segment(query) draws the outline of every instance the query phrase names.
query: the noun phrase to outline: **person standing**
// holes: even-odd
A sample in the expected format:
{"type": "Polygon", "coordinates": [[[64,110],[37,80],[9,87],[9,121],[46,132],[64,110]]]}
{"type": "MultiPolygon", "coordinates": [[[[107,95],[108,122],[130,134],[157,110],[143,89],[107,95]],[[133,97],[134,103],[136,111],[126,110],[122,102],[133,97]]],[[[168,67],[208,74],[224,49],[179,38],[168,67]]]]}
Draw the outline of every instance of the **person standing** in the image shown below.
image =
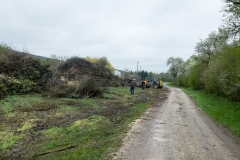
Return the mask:
{"type": "Polygon", "coordinates": [[[133,94],[134,94],[135,81],[134,79],[133,79],[130,86],[130,93],[133,94]]]}
{"type": "Polygon", "coordinates": [[[142,91],[144,88],[144,81],[143,80],[141,81],[142,91]]]}
{"type": "Polygon", "coordinates": [[[144,78],[144,88],[146,88],[147,82],[144,78]]]}

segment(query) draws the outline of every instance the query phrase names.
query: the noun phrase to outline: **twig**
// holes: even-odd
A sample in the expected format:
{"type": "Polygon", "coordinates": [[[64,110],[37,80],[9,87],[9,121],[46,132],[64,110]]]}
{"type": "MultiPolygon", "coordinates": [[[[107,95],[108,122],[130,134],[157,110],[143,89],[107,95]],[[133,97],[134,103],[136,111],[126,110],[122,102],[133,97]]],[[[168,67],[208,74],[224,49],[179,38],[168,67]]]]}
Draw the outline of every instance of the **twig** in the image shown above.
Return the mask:
{"type": "Polygon", "coordinates": [[[88,98],[95,93],[97,91],[95,91],[93,92],[89,95],[83,98],[86,99],[88,98]]]}
{"type": "Polygon", "coordinates": [[[31,157],[28,159],[32,159],[32,158],[44,155],[51,153],[62,151],[68,149],[73,148],[77,145],[72,145],[62,148],[54,150],[46,151],[47,152],[37,153],[39,154],[36,153],[31,157]]]}

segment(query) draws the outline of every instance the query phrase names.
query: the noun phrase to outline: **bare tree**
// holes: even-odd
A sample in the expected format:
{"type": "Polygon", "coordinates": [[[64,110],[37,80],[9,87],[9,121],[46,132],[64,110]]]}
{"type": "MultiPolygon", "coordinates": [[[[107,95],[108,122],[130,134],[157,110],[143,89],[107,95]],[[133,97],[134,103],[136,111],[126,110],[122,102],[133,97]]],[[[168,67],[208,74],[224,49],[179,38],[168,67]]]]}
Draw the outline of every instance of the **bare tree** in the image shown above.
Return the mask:
{"type": "Polygon", "coordinates": [[[226,17],[225,22],[224,28],[226,29],[230,37],[235,38],[233,39],[238,39],[239,42],[240,40],[240,1],[238,0],[224,0],[226,4],[223,10],[225,12],[224,17],[226,17]]]}

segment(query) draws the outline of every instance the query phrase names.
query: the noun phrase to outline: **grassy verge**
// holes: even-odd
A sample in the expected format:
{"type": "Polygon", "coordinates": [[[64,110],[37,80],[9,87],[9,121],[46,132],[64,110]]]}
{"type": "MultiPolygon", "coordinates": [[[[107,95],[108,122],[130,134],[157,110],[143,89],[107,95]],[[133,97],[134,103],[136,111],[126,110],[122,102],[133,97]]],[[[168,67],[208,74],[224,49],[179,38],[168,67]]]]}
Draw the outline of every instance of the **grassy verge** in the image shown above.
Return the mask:
{"type": "Polygon", "coordinates": [[[43,97],[40,95],[16,95],[0,101],[0,118],[1,122],[0,127],[0,159],[13,159],[21,156],[25,159],[67,159],[82,159],[86,160],[105,159],[111,159],[120,146],[123,137],[129,128],[129,124],[142,115],[145,110],[163,94],[163,90],[153,89],[151,88],[143,90],[139,88],[135,88],[135,94],[131,95],[128,87],[120,87],[118,88],[111,88],[104,94],[102,98],[75,99],[63,98],[55,98],[43,97]]]}
{"type": "MultiPolygon", "coordinates": [[[[224,98],[211,94],[209,94],[202,90],[194,90],[190,88],[181,88],[184,92],[192,98],[196,104],[198,106],[208,115],[228,128],[239,137],[240,137],[240,103],[238,102],[233,102],[226,98],[224,98]]],[[[167,85],[177,87],[172,84],[174,83],[168,83],[167,85]]]]}

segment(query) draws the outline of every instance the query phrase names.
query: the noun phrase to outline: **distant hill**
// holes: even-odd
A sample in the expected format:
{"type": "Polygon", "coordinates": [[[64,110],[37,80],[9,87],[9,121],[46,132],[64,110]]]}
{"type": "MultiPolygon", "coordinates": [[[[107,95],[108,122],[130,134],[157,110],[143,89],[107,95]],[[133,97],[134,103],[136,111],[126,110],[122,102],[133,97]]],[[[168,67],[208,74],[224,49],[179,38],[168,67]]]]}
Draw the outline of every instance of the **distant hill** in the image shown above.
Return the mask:
{"type": "Polygon", "coordinates": [[[22,54],[26,54],[33,58],[40,59],[40,58],[45,59],[50,59],[48,60],[52,59],[47,57],[35,55],[29,53],[16,51],[17,50],[12,50],[13,53],[22,54]]]}

